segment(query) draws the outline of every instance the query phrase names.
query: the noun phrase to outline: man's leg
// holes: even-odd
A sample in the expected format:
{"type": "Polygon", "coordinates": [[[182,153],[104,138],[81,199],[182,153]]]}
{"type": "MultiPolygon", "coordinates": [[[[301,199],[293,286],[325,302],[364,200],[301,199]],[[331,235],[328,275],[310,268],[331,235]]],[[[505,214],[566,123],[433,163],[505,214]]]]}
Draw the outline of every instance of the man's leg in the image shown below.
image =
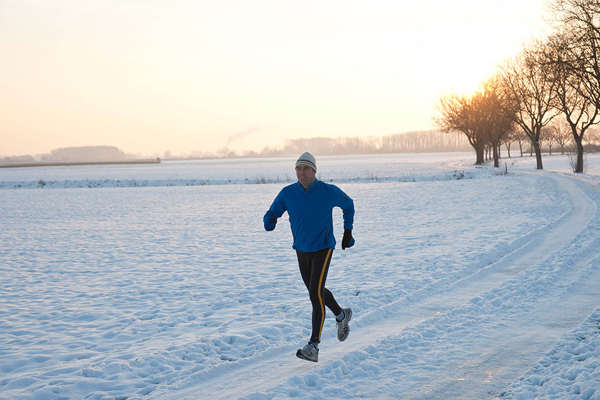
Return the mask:
{"type": "MultiPolygon", "coordinates": [[[[320,285],[316,287],[321,289],[319,303],[321,313],[318,312],[319,308],[315,308],[314,293],[314,286],[309,287],[309,291],[311,295],[311,302],[313,302],[313,331],[311,341],[318,339],[320,342],[320,337],[322,330],[325,317],[325,311],[323,303],[333,312],[336,317],[337,333],[338,340],[343,341],[347,338],[350,330],[348,324],[352,317],[352,311],[350,308],[342,309],[337,302],[331,292],[325,286],[327,276],[333,250],[328,249],[316,253],[317,255],[313,261],[313,276],[321,276],[320,285]],[[314,337],[318,321],[320,323],[318,331],[318,336],[314,337]],[[315,309],[317,312],[315,316],[315,309]]],[[[313,278],[311,285],[315,282],[313,278]]]]}
{"type": "Polygon", "coordinates": [[[310,279],[312,272],[312,260],[311,253],[306,253],[296,250],[298,261],[300,273],[304,283],[308,291],[310,285],[310,279]]]}
{"type": "Polygon", "coordinates": [[[320,340],[320,334],[325,316],[323,304],[327,306],[335,315],[340,315],[342,309],[336,301],[332,293],[325,286],[328,270],[330,264],[332,253],[332,249],[325,249],[319,252],[307,253],[297,251],[297,257],[302,278],[308,291],[313,308],[312,329],[311,341],[318,343],[320,340]]]}
{"type": "Polygon", "coordinates": [[[316,253],[312,260],[312,271],[308,288],[311,301],[313,307],[312,330],[311,341],[316,343],[320,342],[321,335],[325,318],[325,305],[333,311],[337,316],[342,310],[335,300],[334,296],[329,290],[325,289],[325,285],[332,254],[332,249],[326,249],[316,253]]]}
{"type": "MultiPolygon", "coordinates": [[[[349,308],[342,309],[337,302],[331,292],[325,286],[329,265],[331,260],[332,250],[326,250],[325,252],[326,262],[321,262],[322,256],[316,258],[313,263],[313,271],[318,271],[322,276],[321,285],[320,283],[321,295],[320,303],[322,314],[318,312],[316,317],[315,316],[315,303],[313,302],[313,338],[315,335],[315,318],[320,321],[320,327],[318,335],[319,341],[325,316],[323,302],[333,312],[336,317],[337,335],[339,341],[344,341],[348,336],[350,329],[348,324],[352,317],[352,310],[349,308]]],[[[312,286],[309,290],[311,294],[311,301],[313,301],[312,286]]]]}
{"type": "Polygon", "coordinates": [[[351,317],[351,312],[348,313],[339,306],[331,292],[325,288],[325,284],[333,249],[326,249],[321,251],[312,253],[305,253],[297,251],[299,266],[302,278],[308,290],[313,309],[312,316],[312,330],[310,342],[302,348],[297,351],[296,355],[300,358],[315,362],[318,362],[318,348],[325,318],[325,305],[332,310],[336,316],[338,328],[338,339],[343,340],[346,338],[340,339],[340,321],[345,321],[346,326],[345,337],[348,331],[347,322],[351,317]]]}
{"type": "Polygon", "coordinates": [[[325,304],[336,316],[339,315],[342,311],[342,309],[335,299],[332,293],[329,289],[325,288],[323,288],[323,297],[325,304]]]}
{"type": "MultiPolygon", "coordinates": [[[[324,251],[313,253],[304,253],[296,250],[301,275],[307,289],[310,292],[311,277],[313,273],[318,275],[321,271],[321,268],[323,264],[323,258],[328,249],[322,250],[324,251]]],[[[335,315],[339,315],[343,311],[336,301],[331,291],[325,287],[323,287],[323,299],[325,304],[335,315]]],[[[328,270],[331,258],[331,255],[327,266],[328,270]]],[[[322,285],[325,286],[325,280],[322,285]]],[[[329,271],[327,270],[326,275],[329,271]]]]}

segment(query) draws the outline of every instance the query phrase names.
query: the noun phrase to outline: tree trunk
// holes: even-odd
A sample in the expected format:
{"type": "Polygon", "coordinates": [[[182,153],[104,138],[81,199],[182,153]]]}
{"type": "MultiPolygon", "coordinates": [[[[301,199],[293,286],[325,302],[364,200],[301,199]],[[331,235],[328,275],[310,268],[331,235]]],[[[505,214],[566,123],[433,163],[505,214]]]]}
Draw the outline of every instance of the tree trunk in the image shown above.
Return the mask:
{"type": "Polygon", "coordinates": [[[493,152],[494,166],[495,168],[499,168],[499,145],[494,144],[493,147],[493,152]]]}
{"type": "Polygon", "coordinates": [[[538,170],[542,170],[543,168],[542,160],[542,156],[539,142],[537,141],[533,142],[532,143],[532,147],[534,148],[536,155],[537,168],[538,170]]]}
{"type": "Polygon", "coordinates": [[[580,139],[576,140],[577,154],[577,158],[576,167],[574,172],[577,173],[583,173],[583,149],[582,140],[580,139]]]}
{"type": "Polygon", "coordinates": [[[482,146],[473,146],[476,152],[476,161],[475,165],[483,165],[485,161],[484,160],[484,147],[482,146]]]}
{"type": "Polygon", "coordinates": [[[523,157],[524,153],[523,152],[522,140],[519,140],[518,143],[519,143],[520,153],[520,157],[523,157]]]}
{"type": "Polygon", "coordinates": [[[511,143],[509,142],[508,141],[505,145],[507,149],[508,157],[510,159],[511,159],[511,155],[510,151],[511,147],[511,143]]]}

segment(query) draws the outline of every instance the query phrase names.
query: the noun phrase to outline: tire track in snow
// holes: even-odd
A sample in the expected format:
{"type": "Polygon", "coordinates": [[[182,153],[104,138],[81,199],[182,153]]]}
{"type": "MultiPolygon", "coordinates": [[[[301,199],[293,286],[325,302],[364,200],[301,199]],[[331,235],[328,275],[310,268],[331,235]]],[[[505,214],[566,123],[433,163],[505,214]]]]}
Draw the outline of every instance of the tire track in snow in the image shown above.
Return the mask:
{"type": "MultiPolygon", "coordinates": [[[[418,399],[484,399],[500,395],[505,388],[536,364],[539,359],[552,348],[562,335],[579,326],[598,306],[599,298],[597,289],[600,285],[600,269],[597,256],[590,255],[578,261],[575,266],[564,264],[557,268],[539,268],[537,276],[528,281],[519,282],[515,280],[477,300],[477,304],[490,311],[480,324],[475,326],[466,355],[446,367],[452,372],[433,374],[426,385],[422,386],[419,391],[409,392],[405,398],[418,399]],[[561,278],[551,286],[547,283],[557,277],[561,278]],[[491,328],[490,319],[495,320],[497,327],[491,328]],[[535,295],[526,295],[527,290],[531,290],[535,295]],[[515,300],[522,301],[520,305],[514,305],[515,300]],[[479,337],[480,332],[485,332],[485,337],[479,337]]],[[[457,311],[453,317],[455,321],[469,315],[469,306],[457,311]]]]}
{"type": "Polygon", "coordinates": [[[418,390],[407,394],[405,398],[418,399],[482,399],[499,396],[503,389],[532,367],[563,335],[581,324],[597,307],[600,301],[597,289],[600,285],[600,258],[597,253],[600,240],[589,234],[587,245],[577,246],[577,235],[583,232],[597,216],[597,206],[577,184],[575,179],[555,174],[550,174],[569,193],[573,206],[573,212],[569,219],[558,226],[557,233],[545,237],[540,247],[525,254],[512,269],[525,271],[524,261],[532,261],[532,267],[523,280],[515,279],[503,283],[502,288],[486,293],[484,299],[477,299],[479,304],[486,304],[497,312],[488,316],[503,321],[502,326],[483,340],[475,335],[468,350],[472,356],[465,361],[450,366],[453,374],[439,374],[418,390]],[[523,301],[520,306],[515,306],[514,301],[523,301]],[[509,310],[514,314],[506,315],[509,310]],[[497,303],[497,307],[490,306],[497,303]]]}
{"type": "MultiPolygon", "coordinates": [[[[573,239],[586,228],[596,212],[596,204],[570,179],[556,175],[547,175],[553,177],[570,196],[573,206],[571,212],[545,230],[533,233],[524,240],[522,246],[489,265],[445,288],[426,288],[362,316],[357,315],[353,321],[351,334],[347,342],[339,343],[333,338],[323,339],[319,364],[306,363],[296,359],[294,355],[297,344],[272,350],[261,356],[241,361],[233,365],[224,365],[190,378],[181,384],[180,390],[173,391],[173,386],[154,392],[155,398],[168,399],[198,398],[229,399],[264,391],[277,386],[296,376],[310,386],[310,381],[303,378],[308,374],[325,370],[351,353],[363,350],[393,335],[399,335],[405,328],[417,327],[427,321],[442,317],[503,284],[521,272],[540,264],[571,243],[573,239]]],[[[537,358],[537,353],[527,350],[537,346],[533,338],[523,338],[521,341],[499,341],[495,352],[487,348],[489,341],[485,341],[481,356],[455,368],[463,371],[465,376],[492,365],[497,368],[503,363],[508,368],[518,368],[523,365],[523,359],[515,360],[505,357],[498,357],[498,353],[512,346],[511,353],[528,353],[537,358]]],[[[425,388],[428,394],[425,398],[434,398],[439,395],[443,398],[453,398],[452,391],[458,397],[481,386],[481,378],[447,381],[439,377],[436,383],[425,388]]]]}

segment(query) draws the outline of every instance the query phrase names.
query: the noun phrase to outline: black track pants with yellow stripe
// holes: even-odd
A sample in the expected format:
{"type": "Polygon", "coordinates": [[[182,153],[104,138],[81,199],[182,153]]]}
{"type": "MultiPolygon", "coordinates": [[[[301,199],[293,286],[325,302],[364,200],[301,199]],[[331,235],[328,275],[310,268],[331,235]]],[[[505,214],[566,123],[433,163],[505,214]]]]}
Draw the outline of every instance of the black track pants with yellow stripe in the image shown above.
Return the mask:
{"type": "Polygon", "coordinates": [[[313,311],[312,314],[312,333],[310,341],[317,343],[320,342],[325,316],[325,305],[336,315],[340,314],[342,310],[331,292],[325,286],[326,280],[333,249],[324,249],[316,252],[305,252],[297,251],[298,262],[303,281],[308,289],[313,311]]]}

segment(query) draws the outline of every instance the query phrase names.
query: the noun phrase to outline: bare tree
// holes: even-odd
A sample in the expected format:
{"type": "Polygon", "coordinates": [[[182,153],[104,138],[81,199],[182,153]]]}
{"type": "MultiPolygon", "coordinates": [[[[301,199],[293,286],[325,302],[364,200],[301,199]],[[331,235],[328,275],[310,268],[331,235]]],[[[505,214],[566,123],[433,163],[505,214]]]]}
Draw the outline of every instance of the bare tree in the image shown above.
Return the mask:
{"type": "Polygon", "coordinates": [[[543,54],[541,44],[537,43],[530,48],[525,48],[515,59],[504,66],[502,75],[504,88],[513,98],[517,106],[515,122],[526,134],[531,142],[536,155],[537,169],[543,169],[540,141],[540,137],[542,133],[542,127],[546,126],[556,115],[553,104],[555,82],[549,74],[547,65],[540,59],[543,54]]]}
{"type": "Polygon", "coordinates": [[[440,116],[436,121],[441,128],[447,131],[459,131],[465,134],[476,153],[476,164],[482,164],[486,159],[493,158],[495,167],[499,167],[500,145],[504,139],[513,128],[516,107],[512,97],[502,90],[501,80],[499,76],[494,76],[482,84],[480,89],[469,97],[453,95],[441,98],[439,106],[440,116]]]}
{"type": "Polygon", "coordinates": [[[579,93],[600,107],[600,0],[554,0],[552,5],[556,14],[556,18],[559,26],[559,36],[566,37],[572,57],[565,60],[569,68],[579,76],[585,90],[579,93]]]}
{"type": "Polygon", "coordinates": [[[553,127],[553,138],[555,142],[560,148],[562,154],[564,154],[568,146],[571,142],[573,138],[572,136],[571,129],[565,118],[558,117],[551,121],[553,122],[549,125],[553,127]]]}
{"type": "Polygon", "coordinates": [[[594,139],[594,143],[599,144],[600,144],[600,130],[596,129],[592,129],[594,139]]]}
{"type": "Polygon", "coordinates": [[[513,141],[511,136],[512,132],[509,132],[509,133],[502,143],[505,147],[507,151],[507,155],[510,160],[512,158],[511,153],[511,147],[513,143],[513,141]]]}
{"type": "Polygon", "coordinates": [[[552,155],[552,149],[554,142],[554,138],[556,134],[556,128],[551,124],[550,124],[542,128],[542,133],[540,138],[540,142],[542,150],[544,149],[544,145],[548,150],[549,157],[552,155]]]}
{"type": "Polygon", "coordinates": [[[597,129],[591,128],[588,132],[586,136],[586,144],[589,145],[598,145],[600,141],[600,131],[597,129]]]}
{"type": "Polygon", "coordinates": [[[487,139],[482,133],[481,125],[479,123],[472,98],[453,94],[441,98],[438,105],[439,117],[434,118],[437,125],[443,130],[447,132],[461,132],[466,136],[470,144],[476,152],[476,165],[480,165],[484,163],[484,150],[487,139]]]}
{"type": "Polygon", "coordinates": [[[483,83],[480,90],[473,95],[473,102],[475,106],[475,110],[479,116],[478,120],[486,136],[487,141],[493,157],[494,167],[499,167],[500,150],[500,146],[503,141],[513,129],[517,106],[510,94],[503,90],[502,82],[500,76],[496,75],[483,83]]]}
{"type": "Polygon", "coordinates": [[[512,139],[518,143],[520,152],[520,157],[524,157],[524,149],[523,144],[529,141],[529,138],[525,132],[519,127],[516,127],[511,134],[512,139]]]}
{"type": "Polygon", "coordinates": [[[511,148],[514,143],[518,141],[521,152],[521,157],[523,156],[522,145],[521,141],[523,140],[519,137],[519,131],[515,130],[514,127],[507,134],[503,141],[501,142],[505,145],[508,155],[508,159],[512,158],[511,152],[511,148]]]}
{"type": "Polygon", "coordinates": [[[597,120],[599,110],[598,105],[594,100],[594,90],[588,79],[584,77],[585,52],[582,51],[581,45],[577,43],[577,35],[572,32],[565,31],[555,35],[550,38],[544,51],[544,61],[550,68],[549,72],[556,83],[555,88],[554,107],[561,112],[569,127],[577,150],[577,157],[573,171],[577,173],[583,172],[583,140],[586,132],[597,120]]]}

